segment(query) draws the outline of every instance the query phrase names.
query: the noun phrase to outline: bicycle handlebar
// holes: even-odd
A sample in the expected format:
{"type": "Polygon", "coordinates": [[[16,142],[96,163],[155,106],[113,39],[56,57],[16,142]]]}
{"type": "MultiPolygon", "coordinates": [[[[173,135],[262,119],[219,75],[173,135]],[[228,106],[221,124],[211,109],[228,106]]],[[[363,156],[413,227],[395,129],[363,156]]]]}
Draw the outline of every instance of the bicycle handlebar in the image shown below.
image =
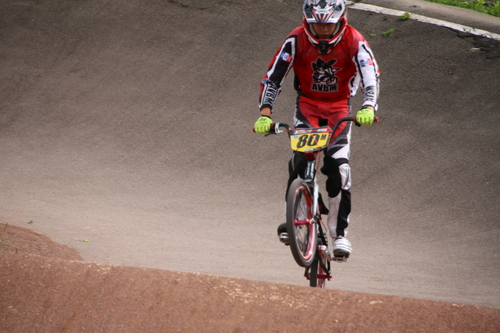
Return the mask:
{"type": "MultiPolygon", "coordinates": [[[[278,123],[272,123],[271,126],[270,132],[265,135],[277,134],[289,131],[295,129],[290,129],[290,127],[288,124],[284,123],[276,122],[278,123]],[[280,130],[281,127],[285,128],[283,129],[285,130],[280,130]]],[[[356,117],[348,117],[340,119],[331,127],[334,134],[336,130],[341,123],[347,121],[352,121],[356,123],[356,125],[360,126],[360,124],[356,121],[356,117]]],[[[374,123],[378,123],[380,118],[376,117],[375,116],[374,123]]]]}

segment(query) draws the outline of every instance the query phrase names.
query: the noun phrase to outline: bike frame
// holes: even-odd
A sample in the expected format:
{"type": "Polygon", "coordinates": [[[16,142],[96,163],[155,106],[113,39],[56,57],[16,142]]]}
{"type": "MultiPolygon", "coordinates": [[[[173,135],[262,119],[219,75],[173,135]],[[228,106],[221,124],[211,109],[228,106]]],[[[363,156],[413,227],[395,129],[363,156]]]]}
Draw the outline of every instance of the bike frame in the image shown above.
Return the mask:
{"type": "MultiPolygon", "coordinates": [[[[307,166],[305,174],[305,181],[311,181],[313,186],[313,219],[315,223],[315,227],[317,238],[317,250],[315,255],[318,262],[317,265],[321,266],[323,274],[316,273],[315,279],[311,279],[312,268],[310,266],[305,268],[304,276],[311,282],[311,286],[315,287],[324,288],[325,286],[325,280],[331,281],[332,276],[330,270],[329,264],[331,260],[331,256],[328,250],[328,239],[323,228],[323,224],[320,212],[319,211],[319,186],[317,182],[317,177],[319,169],[321,155],[319,150],[316,152],[306,153],[307,166]],[[317,283],[319,279],[321,282],[317,283]]],[[[316,265],[315,270],[319,269],[316,265]]]]}
{"type": "MultiPolygon", "coordinates": [[[[306,168],[303,180],[310,185],[310,189],[312,193],[312,217],[295,225],[314,225],[314,231],[316,242],[315,251],[313,256],[314,258],[311,264],[305,268],[304,276],[310,281],[310,286],[315,287],[324,288],[326,280],[330,281],[332,277],[330,273],[330,266],[331,256],[328,250],[328,242],[321,216],[319,205],[319,186],[317,180],[319,170],[321,154],[322,149],[317,150],[304,153],[306,160],[306,168]]],[[[291,136],[296,130],[290,130],[288,125],[278,122],[275,126],[275,134],[286,132],[291,136]],[[280,127],[284,127],[286,129],[281,131],[280,127]]]]}
{"type": "Polygon", "coordinates": [[[319,167],[320,163],[319,162],[320,156],[319,152],[314,152],[310,153],[306,153],[307,166],[306,169],[304,181],[310,181],[313,185],[313,215],[315,218],[318,214],[319,208],[318,199],[319,201],[319,186],[316,181],[317,181],[317,174],[319,167]],[[310,158],[313,154],[315,158],[310,158]]]}

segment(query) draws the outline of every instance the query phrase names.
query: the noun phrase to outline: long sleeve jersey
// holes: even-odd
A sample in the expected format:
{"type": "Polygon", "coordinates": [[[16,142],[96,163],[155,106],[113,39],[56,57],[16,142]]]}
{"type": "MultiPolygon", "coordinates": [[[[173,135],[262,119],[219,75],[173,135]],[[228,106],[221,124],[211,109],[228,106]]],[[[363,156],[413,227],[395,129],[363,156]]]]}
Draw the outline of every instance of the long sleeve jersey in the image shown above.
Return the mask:
{"type": "Polygon", "coordinates": [[[275,54],[269,66],[268,71],[261,83],[261,91],[259,101],[259,107],[273,107],[288,73],[293,67],[295,75],[294,86],[298,93],[309,98],[314,99],[333,102],[346,99],[355,94],[360,87],[364,94],[363,106],[372,106],[376,108],[379,86],[379,78],[380,72],[374,56],[367,42],[361,34],[348,24],[343,37],[333,49],[326,55],[320,54],[317,49],[309,40],[304,30],[304,26],[300,26],[293,30],[275,54]]]}

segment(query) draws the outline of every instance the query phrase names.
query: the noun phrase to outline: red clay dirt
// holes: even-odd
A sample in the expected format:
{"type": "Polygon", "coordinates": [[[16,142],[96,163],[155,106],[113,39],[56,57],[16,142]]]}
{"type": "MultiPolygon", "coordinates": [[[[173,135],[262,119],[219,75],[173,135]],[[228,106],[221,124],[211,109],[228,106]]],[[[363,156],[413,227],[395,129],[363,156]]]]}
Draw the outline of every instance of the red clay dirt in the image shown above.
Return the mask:
{"type": "Polygon", "coordinates": [[[399,297],[331,290],[322,290],[290,285],[259,282],[197,274],[84,262],[75,250],[52,241],[47,237],[20,227],[2,225],[0,256],[0,332],[12,333],[37,332],[310,332],[314,331],[337,332],[500,332],[500,309],[399,297]]]}

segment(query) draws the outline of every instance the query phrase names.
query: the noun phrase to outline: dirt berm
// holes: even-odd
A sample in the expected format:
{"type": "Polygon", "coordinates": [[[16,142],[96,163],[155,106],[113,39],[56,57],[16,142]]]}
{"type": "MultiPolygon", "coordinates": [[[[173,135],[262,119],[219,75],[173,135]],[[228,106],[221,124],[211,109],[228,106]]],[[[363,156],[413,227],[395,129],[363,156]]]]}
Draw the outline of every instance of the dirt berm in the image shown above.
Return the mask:
{"type": "Polygon", "coordinates": [[[500,332],[500,309],[382,295],[316,289],[290,285],[267,283],[197,274],[83,262],[76,251],[51,241],[48,237],[34,233],[27,229],[9,226],[2,231],[2,245],[0,253],[0,332],[10,333],[45,332],[500,332]]]}

